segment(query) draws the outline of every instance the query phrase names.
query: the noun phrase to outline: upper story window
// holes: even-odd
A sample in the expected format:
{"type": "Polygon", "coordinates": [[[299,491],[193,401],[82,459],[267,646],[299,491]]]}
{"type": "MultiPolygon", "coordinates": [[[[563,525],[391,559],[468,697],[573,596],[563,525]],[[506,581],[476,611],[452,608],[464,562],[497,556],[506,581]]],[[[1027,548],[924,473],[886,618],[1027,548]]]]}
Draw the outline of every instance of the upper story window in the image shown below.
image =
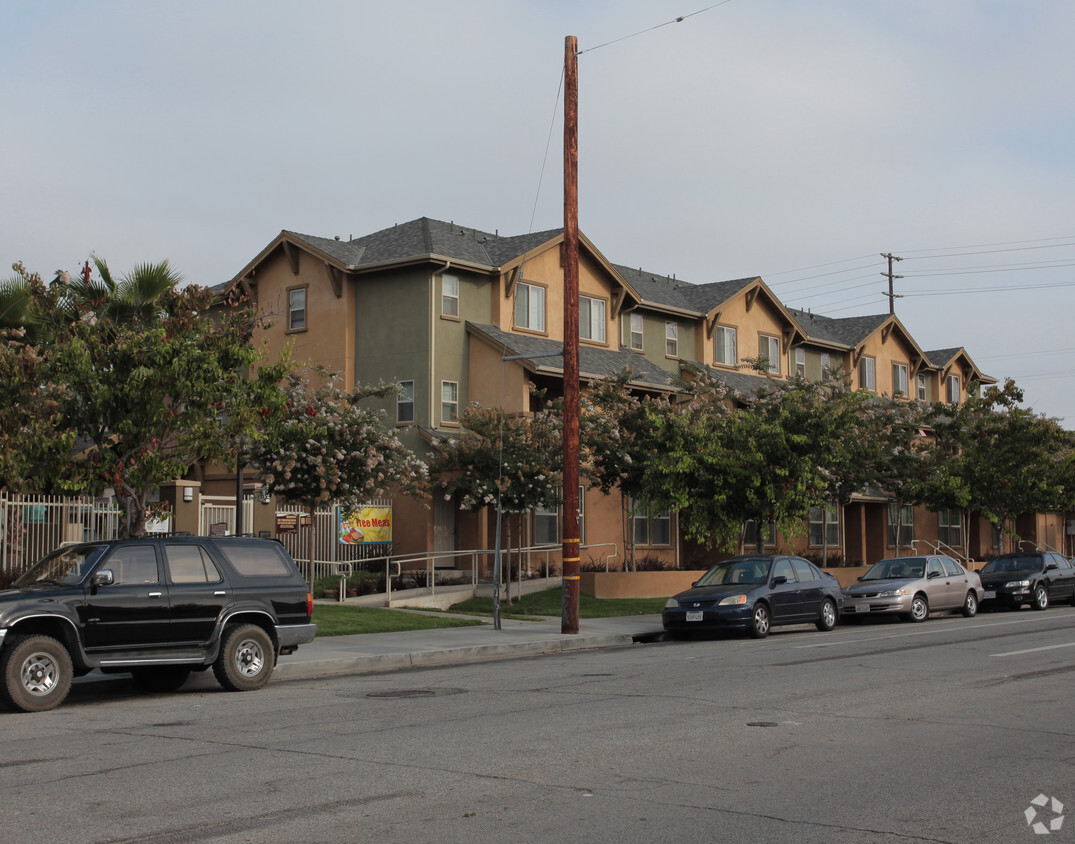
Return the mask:
{"type": "Polygon", "coordinates": [[[893,389],[893,396],[909,397],[908,376],[908,365],[900,363],[893,363],[892,367],[893,389]]]}
{"type": "Polygon", "coordinates": [[[636,351],[643,351],[643,317],[640,313],[632,312],[630,316],[629,332],[630,330],[629,345],[630,349],[636,351]]]}
{"type": "Polygon", "coordinates": [[[806,356],[805,349],[799,347],[795,349],[795,373],[797,377],[804,378],[806,377],[806,356]]]}
{"type": "Polygon", "coordinates": [[[671,357],[679,357],[678,346],[678,323],[671,321],[665,322],[666,338],[666,356],[671,357]]]}
{"type": "Polygon", "coordinates": [[[604,343],[606,339],[606,304],[604,300],[585,296],[579,296],[579,328],[580,338],[604,343]]]}
{"type": "Polygon", "coordinates": [[[958,404],[960,399],[960,377],[957,375],[949,375],[946,380],[946,399],[949,404],[958,404]]]}
{"type": "Polygon", "coordinates": [[[873,391],[876,391],[876,375],[875,368],[876,362],[874,358],[863,357],[859,364],[859,387],[873,391]]]}
{"type": "Polygon", "coordinates": [[[916,376],[917,388],[917,398],[922,401],[926,401],[928,397],[927,391],[926,378],[925,374],[920,373],[916,376]]]}
{"type": "Polygon", "coordinates": [[[759,342],[759,355],[767,359],[767,371],[772,374],[779,375],[781,371],[780,360],[780,344],[778,338],[766,335],[761,335],[759,342]]]}
{"type": "Polygon", "coordinates": [[[459,401],[458,398],[458,383],[450,381],[442,381],[441,414],[441,422],[458,422],[459,401]]]}
{"type": "Polygon", "coordinates": [[[737,356],[736,329],[723,326],[716,326],[714,330],[715,352],[714,358],[716,363],[732,366],[737,365],[737,356]]]}
{"type": "Polygon", "coordinates": [[[825,382],[830,381],[832,376],[831,363],[831,357],[829,353],[824,352],[820,354],[821,370],[821,380],[825,382]]]}
{"type": "Polygon", "coordinates": [[[288,294],[288,331],[294,331],[305,330],[307,326],[306,323],[306,303],[307,287],[289,289],[288,294]]]}
{"type": "Polygon", "coordinates": [[[519,282],[515,285],[515,309],[514,318],[516,327],[528,329],[541,332],[545,332],[545,288],[537,285],[519,282]]]}
{"type": "Polygon", "coordinates": [[[442,275],[442,315],[450,317],[459,317],[459,278],[452,275],[442,275]]]}
{"type": "Polygon", "coordinates": [[[397,396],[397,423],[403,424],[408,423],[413,423],[415,419],[414,408],[414,380],[396,382],[399,389],[397,396]]]}

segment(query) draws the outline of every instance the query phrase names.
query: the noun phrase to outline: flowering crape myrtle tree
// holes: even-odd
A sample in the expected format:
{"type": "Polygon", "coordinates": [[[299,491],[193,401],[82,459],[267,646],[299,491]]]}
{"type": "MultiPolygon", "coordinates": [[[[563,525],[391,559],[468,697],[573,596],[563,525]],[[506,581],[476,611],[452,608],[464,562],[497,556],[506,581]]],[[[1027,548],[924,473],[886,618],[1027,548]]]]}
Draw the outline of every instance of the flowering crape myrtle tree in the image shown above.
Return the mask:
{"type": "MultiPolygon", "coordinates": [[[[561,502],[562,440],[562,419],[554,409],[546,409],[530,415],[507,415],[500,409],[470,405],[459,420],[463,428],[458,436],[435,441],[430,459],[430,471],[435,480],[435,493],[450,498],[457,495],[462,509],[470,511],[499,505],[501,511],[513,514],[517,535],[521,537],[522,516],[535,509],[553,509],[561,502]]],[[[507,598],[510,604],[510,569],[508,575],[509,592],[507,598]]],[[[511,524],[509,520],[508,547],[511,539],[511,524]]]]}
{"type": "Polygon", "coordinates": [[[77,277],[62,272],[48,285],[16,264],[17,277],[3,285],[8,306],[0,330],[5,356],[22,365],[13,387],[24,392],[33,384],[33,402],[47,412],[38,419],[27,419],[5,394],[0,419],[3,423],[5,482],[96,494],[110,486],[127,517],[120,532],[136,537],[144,533],[150,498],[161,484],[183,476],[194,459],[224,457],[237,436],[259,437],[259,415],[273,414],[285,363],[261,368],[252,379],[247,373],[260,361],[252,339],[261,322],[255,310],[239,300],[221,311],[211,290],[195,285],[180,287],[181,277],[165,262],[141,265],[116,281],[103,260],[95,258],[96,276],[88,262],[77,277]]]}
{"type": "Polygon", "coordinates": [[[269,435],[252,444],[247,453],[252,464],[257,467],[270,491],[286,501],[304,505],[310,516],[307,552],[312,578],[314,519],[316,506],[334,501],[346,509],[353,509],[373,498],[396,492],[417,496],[424,494],[429,476],[426,464],[403,444],[388,425],[385,411],[362,405],[363,400],[386,397],[396,389],[394,385],[359,385],[348,393],[337,386],[338,376],[318,371],[316,385],[307,376],[291,373],[284,390],[285,406],[282,418],[275,422],[269,435]]]}

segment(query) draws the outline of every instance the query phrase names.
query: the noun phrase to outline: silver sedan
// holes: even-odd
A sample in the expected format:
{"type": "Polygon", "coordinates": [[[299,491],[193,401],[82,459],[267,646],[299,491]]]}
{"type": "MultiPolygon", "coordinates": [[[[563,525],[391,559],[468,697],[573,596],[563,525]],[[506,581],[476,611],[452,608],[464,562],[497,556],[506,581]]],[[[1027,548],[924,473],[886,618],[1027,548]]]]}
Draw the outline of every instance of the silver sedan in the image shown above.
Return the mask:
{"type": "Polygon", "coordinates": [[[899,614],[915,622],[924,621],[934,612],[959,610],[965,617],[975,616],[984,593],[979,575],[966,569],[955,560],[945,555],[930,555],[886,559],[875,564],[854,584],[845,588],[842,614],[845,619],[858,618],[874,614],[899,614]]]}

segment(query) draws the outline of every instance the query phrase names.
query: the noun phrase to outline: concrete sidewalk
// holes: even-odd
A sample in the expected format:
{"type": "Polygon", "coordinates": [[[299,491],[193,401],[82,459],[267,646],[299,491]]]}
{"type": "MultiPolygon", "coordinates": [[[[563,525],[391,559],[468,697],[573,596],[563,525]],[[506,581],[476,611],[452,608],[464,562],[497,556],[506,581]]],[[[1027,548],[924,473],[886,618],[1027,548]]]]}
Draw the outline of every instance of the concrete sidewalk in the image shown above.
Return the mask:
{"type": "Polygon", "coordinates": [[[417,667],[440,666],[516,656],[554,653],[584,649],[629,645],[637,641],[651,641],[664,633],[659,614],[580,620],[578,634],[562,634],[560,618],[534,622],[502,618],[502,629],[496,630],[490,625],[318,638],[312,643],[300,646],[294,654],[281,657],[273,676],[282,679],[305,679],[344,674],[355,674],[417,667]]]}

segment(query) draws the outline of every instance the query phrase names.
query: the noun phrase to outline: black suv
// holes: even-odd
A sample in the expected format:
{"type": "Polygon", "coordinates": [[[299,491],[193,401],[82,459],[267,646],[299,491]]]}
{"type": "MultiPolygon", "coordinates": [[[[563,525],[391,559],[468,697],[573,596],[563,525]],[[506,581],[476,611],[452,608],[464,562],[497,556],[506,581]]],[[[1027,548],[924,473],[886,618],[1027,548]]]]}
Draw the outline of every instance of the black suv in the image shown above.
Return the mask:
{"type": "Polygon", "coordinates": [[[151,536],[142,538],[70,545],[49,554],[16,580],[12,588],[0,592],[0,696],[17,710],[40,711],[58,706],[67,695],[73,678],[96,668],[104,672],[130,672],[138,684],[151,691],[177,690],[192,672],[212,668],[219,683],[229,691],[257,690],[268,681],[278,657],[315,638],[311,595],[292,558],[278,541],[241,537],[151,536]]]}

